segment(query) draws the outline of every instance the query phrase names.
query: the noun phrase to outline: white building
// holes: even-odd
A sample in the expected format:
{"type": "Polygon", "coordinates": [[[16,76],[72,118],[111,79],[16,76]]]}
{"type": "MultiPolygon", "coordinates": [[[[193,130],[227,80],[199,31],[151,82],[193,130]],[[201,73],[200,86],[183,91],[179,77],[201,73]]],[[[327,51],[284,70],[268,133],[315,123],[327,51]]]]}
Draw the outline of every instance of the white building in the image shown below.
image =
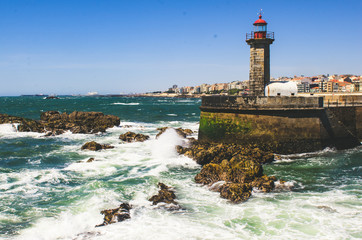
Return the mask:
{"type": "Polygon", "coordinates": [[[290,82],[275,82],[268,84],[265,88],[265,96],[293,96],[297,95],[298,91],[298,88],[296,83],[294,82],[288,81],[290,82]]]}

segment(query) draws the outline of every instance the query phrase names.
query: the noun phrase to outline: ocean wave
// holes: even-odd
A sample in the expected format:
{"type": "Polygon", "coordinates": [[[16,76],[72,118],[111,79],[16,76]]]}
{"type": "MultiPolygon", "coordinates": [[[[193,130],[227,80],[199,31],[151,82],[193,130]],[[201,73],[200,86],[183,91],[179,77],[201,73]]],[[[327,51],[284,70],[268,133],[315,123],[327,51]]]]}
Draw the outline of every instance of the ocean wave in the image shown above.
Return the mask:
{"type": "Polygon", "coordinates": [[[118,102],[110,104],[113,105],[122,105],[129,106],[140,105],[140,103],[125,103],[118,102]]]}

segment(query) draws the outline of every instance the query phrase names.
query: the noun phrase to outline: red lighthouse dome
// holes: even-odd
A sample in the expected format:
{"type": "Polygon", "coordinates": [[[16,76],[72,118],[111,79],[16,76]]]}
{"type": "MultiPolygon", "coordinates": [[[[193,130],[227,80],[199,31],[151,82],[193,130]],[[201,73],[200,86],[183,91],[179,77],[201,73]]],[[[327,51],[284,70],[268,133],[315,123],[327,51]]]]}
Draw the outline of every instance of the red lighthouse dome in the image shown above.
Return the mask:
{"type": "Polygon", "coordinates": [[[267,26],[268,24],[262,17],[261,11],[260,10],[259,17],[253,24],[253,28],[254,28],[252,32],[246,34],[246,39],[247,41],[251,39],[267,39],[274,40],[274,32],[267,32],[267,26]]]}
{"type": "Polygon", "coordinates": [[[254,27],[254,38],[258,39],[262,38],[266,38],[267,27],[267,23],[266,21],[262,19],[262,15],[260,13],[259,17],[260,18],[253,23],[254,27]]]}
{"type": "Polygon", "coordinates": [[[253,25],[267,25],[267,22],[266,21],[262,19],[262,15],[259,15],[259,19],[255,21],[253,25]]]}

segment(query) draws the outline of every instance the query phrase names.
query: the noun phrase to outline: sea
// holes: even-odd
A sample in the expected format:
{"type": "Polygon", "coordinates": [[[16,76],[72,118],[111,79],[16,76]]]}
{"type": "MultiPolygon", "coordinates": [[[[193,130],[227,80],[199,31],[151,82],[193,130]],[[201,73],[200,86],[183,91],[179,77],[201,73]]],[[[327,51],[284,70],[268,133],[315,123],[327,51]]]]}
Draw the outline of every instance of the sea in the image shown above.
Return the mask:
{"type": "Polygon", "coordinates": [[[0,124],[0,239],[73,239],[77,240],[94,239],[181,239],[223,239],[362,239],[362,147],[345,150],[325,149],[318,152],[282,156],[276,161],[264,166],[264,172],[286,181],[284,185],[278,184],[272,193],[264,193],[254,190],[251,198],[242,204],[233,204],[219,197],[219,193],[210,191],[208,187],[194,183],[194,177],[202,168],[188,157],[177,155],[175,145],[187,145],[187,140],[180,138],[172,128],[156,139],[157,127],[188,128],[194,131],[193,138],[197,136],[201,99],[125,97],[61,97],[57,99],[45,99],[41,97],[22,96],[18,97],[0,97],[0,112],[39,120],[41,112],[52,110],[70,113],[74,111],[98,111],[120,117],[122,123],[100,134],[73,134],[69,132],[57,136],[45,137],[42,133],[18,132],[13,124],[0,124]],[[148,200],[151,196],[157,194],[159,181],[173,187],[181,210],[170,211],[163,206],[153,205],[148,200]],[[102,210],[116,208],[124,201],[132,204],[131,219],[101,227],[94,226],[103,222],[102,210]],[[124,143],[119,139],[119,135],[129,131],[150,135],[150,140],[144,142],[124,143]],[[95,152],[81,149],[82,144],[93,140],[102,144],[112,144],[115,148],[95,152]],[[86,162],[91,157],[96,160],[92,162],[86,162]]]}

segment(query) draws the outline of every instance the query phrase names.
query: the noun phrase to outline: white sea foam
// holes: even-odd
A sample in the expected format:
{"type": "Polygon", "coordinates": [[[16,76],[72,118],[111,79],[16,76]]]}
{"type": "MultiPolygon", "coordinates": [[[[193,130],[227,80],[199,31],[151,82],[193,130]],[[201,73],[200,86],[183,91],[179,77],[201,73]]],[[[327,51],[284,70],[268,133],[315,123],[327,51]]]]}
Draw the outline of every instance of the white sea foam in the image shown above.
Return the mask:
{"type": "Polygon", "coordinates": [[[333,152],[336,152],[337,150],[332,148],[328,148],[328,147],[324,149],[319,151],[313,152],[301,153],[293,154],[281,155],[283,154],[278,155],[279,159],[278,159],[274,162],[291,162],[301,159],[299,158],[304,158],[318,156],[322,154],[333,152]]]}
{"type": "Polygon", "coordinates": [[[112,105],[122,105],[129,106],[140,105],[140,103],[129,103],[115,102],[117,103],[112,103],[112,105]]]}
{"type": "MultiPolygon", "coordinates": [[[[124,122],[118,127],[108,129],[106,134],[95,135],[85,134],[63,134],[56,137],[64,141],[72,141],[72,144],[50,152],[44,157],[49,157],[66,152],[82,156],[81,163],[71,159],[64,169],[39,170],[35,169],[0,174],[0,187],[4,193],[0,200],[5,196],[14,202],[19,195],[26,197],[53,191],[74,191],[78,188],[85,188],[89,194],[81,197],[70,205],[58,207],[56,213],[51,213],[52,217],[45,217],[47,209],[34,209],[32,226],[22,230],[16,238],[23,239],[157,239],[352,239],[362,237],[359,227],[362,223],[361,208],[358,197],[353,193],[343,190],[343,186],[335,190],[324,192],[293,192],[294,181],[289,181],[283,184],[288,188],[279,189],[282,184],[276,183],[277,190],[271,193],[254,192],[252,197],[247,202],[240,204],[232,204],[221,198],[219,193],[210,191],[208,187],[197,184],[193,181],[194,175],[200,168],[192,159],[176,154],[175,145],[186,143],[173,129],[168,129],[156,139],[157,127],[167,126],[188,128],[198,131],[198,122],[168,121],[152,124],[144,123],[124,122]],[[148,199],[158,191],[157,182],[162,182],[174,188],[178,203],[185,209],[178,212],[170,212],[150,203],[148,199]],[[103,217],[99,212],[104,209],[115,208],[122,202],[130,201],[133,206],[130,220],[98,228],[93,227],[103,222],[103,217]],[[144,142],[122,143],[117,136],[128,131],[133,131],[150,135],[151,139],[144,142]],[[83,143],[92,140],[102,143],[109,143],[116,148],[94,152],[79,150],[83,143]],[[105,177],[125,190],[93,187],[99,184],[106,184],[100,179],[105,177]],[[52,186],[73,180],[87,183],[74,187],[68,186],[52,190],[52,186]],[[94,157],[95,161],[86,164],[88,157],[94,157]],[[133,184],[123,184],[128,181],[133,184]]],[[[307,160],[314,164],[319,162],[318,153],[307,160]]],[[[292,160],[306,157],[302,156],[289,156],[292,160]]],[[[8,219],[9,215],[1,214],[0,219],[8,219]]],[[[22,220],[14,218],[16,223],[22,220]]]]}
{"type": "Polygon", "coordinates": [[[27,137],[31,137],[38,138],[43,136],[45,134],[33,132],[21,132],[17,131],[17,128],[19,124],[15,123],[11,124],[12,123],[9,123],[5,124],[0,124],[0,138],[10,138],[27,137]]]}
{"type": "Polygon", "coordinates": [[[218,193],[210,191],[207,187],[203,187],[194,183],[191,178],[181,179],[166,178],[166,183],[174,187],[177,197],[177,201],[186,209],[181,212],[169,212],[152,205],[147,199],[153,194],[157,193],[157,186],[139,185],[134,187],[135,194],[131,203],[133,207],[130,220],[98,228],[93,227],[103,221],[99,211],[104,209],[117,207],[124,199],[119,199],[116,193],[100,189],[93,197],[87,200],[83,199],[59,215],[51,218],[42,218],[35,222],[34,226],[21,232],[19,239],[117,239],[121,238],[128,239],[347,239],[354,238],[360,234],[361,210],[356,196],[347,194],[342,191],[336,190],[318,194],[314,193],[280,192],[268,193],[255,193],[250,200],[245,203],[236,205],[220,198],[218,193]]]}
{"type": "Polygon", "coordinates": [[[57,184],[61,181],[65,182],[68,181],[68,177],[58,170],[56,169],[48,169],[44,170],[25,170],[18,172],[2,173],[0,179],[0,189],[5,190],[7,194],[12,194],[16,193],[27,194],[31,195],[37,192],[42,188],[47,188],[47,186],[41,184],[45,183],[48,184],[57,184]]]}
{"type": "Polygon", "coordinates": [[[179,116],[176,114],[165,114],[168,116],[179,116]]]}
{"type": "Polygon", "coordinates": [[[11,133],[17,132],[17,128],[19,124],[17,123],[12,123],[14,124],[8,123],[6,124],[0,124],[0,133],[6,133],[4,134],[11,133]]]}

